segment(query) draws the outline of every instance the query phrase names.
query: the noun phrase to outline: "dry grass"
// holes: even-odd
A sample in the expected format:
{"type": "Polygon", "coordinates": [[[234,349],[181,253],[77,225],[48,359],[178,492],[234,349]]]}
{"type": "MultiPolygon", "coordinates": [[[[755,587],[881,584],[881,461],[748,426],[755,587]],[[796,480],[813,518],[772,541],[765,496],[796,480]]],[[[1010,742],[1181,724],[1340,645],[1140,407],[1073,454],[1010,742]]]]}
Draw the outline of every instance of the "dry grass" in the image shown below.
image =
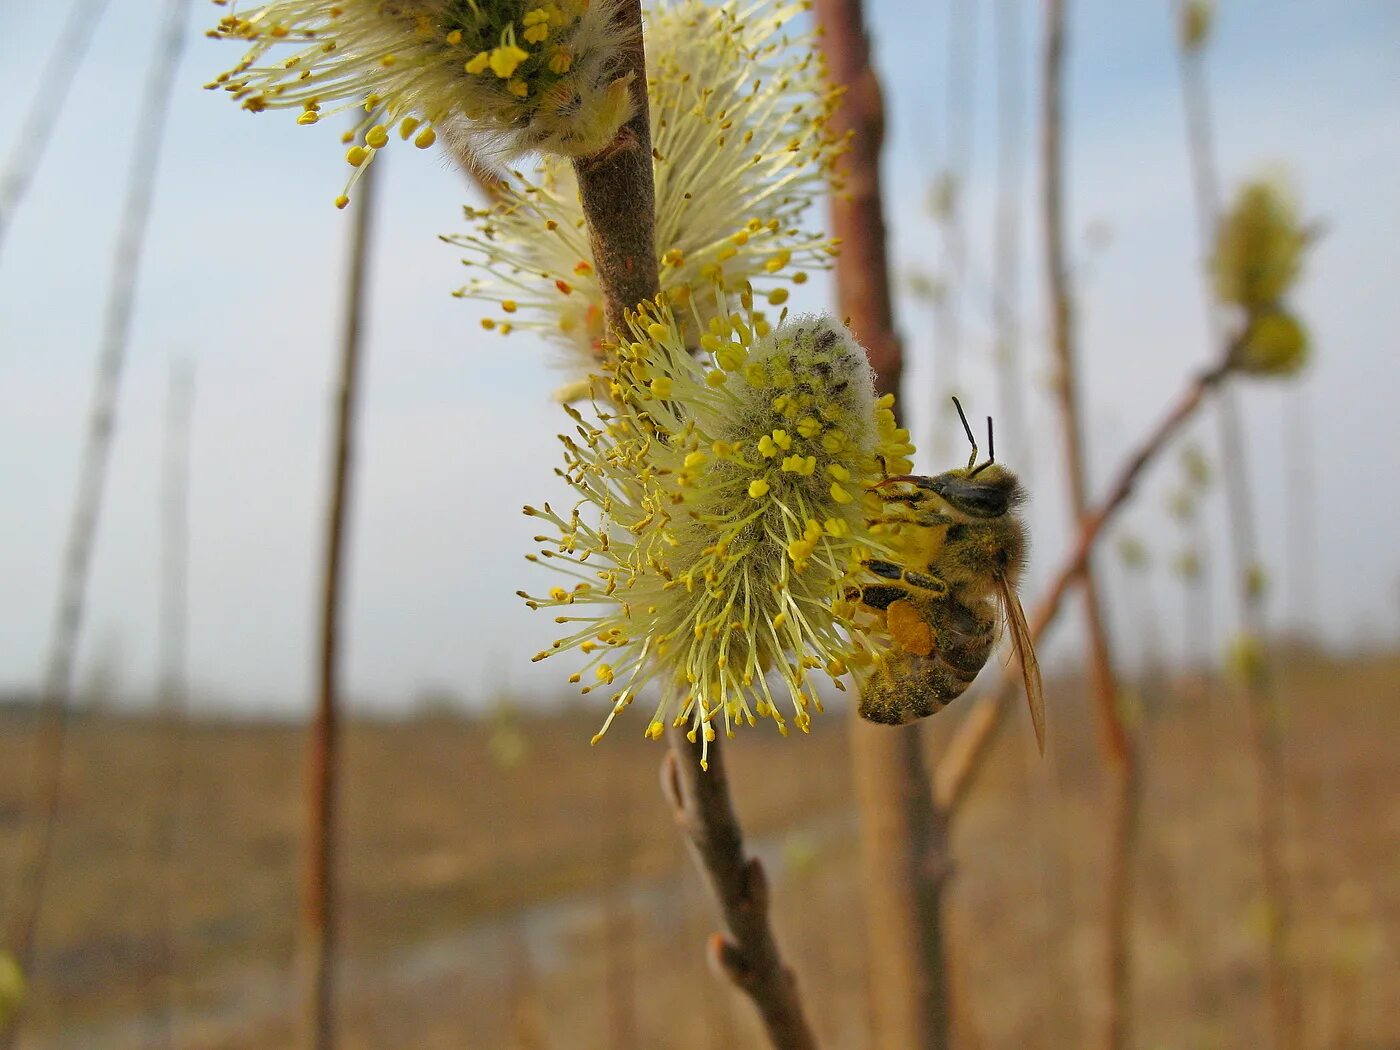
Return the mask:
{"type": "MultiPolygon", "coordinates": [[[[701,948],[711,920],[655,787],[661,748],[619,733],[591,750],[592,713],[528,722],[529,755],[513,770],[493,762],[489,726],[447,720],[351,725],[347,738],[344,1046],[360,1048],[618,1047],[609,1035],[609,1001],[633,1001],[640,1048],[760,1046],[749,1008],[705,970],[701,948]],[[625,937],[604,929],[603,886],[626,919],[625,937]]],[[[955,832],[959,870],[952,904],[964,1046],[1077,1047],[1094,1031],[1100,857],[1100,779],[1086,703],[1073,682],[1051,688],[1052,756],[1036,764],[1024,726],[1001,751],[955,832]]],[[[1294,664],[1282,676],[1291,789],[1289,855],[1310,1047],[1400,1047],[1400,931],[1400,658],[1344,665],[1294,664]]],[[[1134,1012],[1141,1047],[1263,1046],[1262,947],[1250,772],[1238,702],[1219,689],[1208,702],[1163,691],[1147,703],[1145,826],[1134,934],[1139,956],[1134,1012]]],[[[285,726],[203,724],[192,731],[182,817],[177,1038],[183,1047],[285,1047],[292,1029],[302,732],[285,726]]],[[[65,780],[66,804],[41,942],[27,1047],[141,1047],[153,994],[155,781],[157,725],[104,718],[76,722],[65,780]]],[[[861,912],[842,715],[830,713],[807,741],[780,741],[768,732],[745,734],[729,752],[745,825],[777,873],[779,931],[798,967],[825,1047],[865,1047],[861,912]]],[[[12,871],[27,767],[27,720],[0,716],[0,860],[12,871]]]]}

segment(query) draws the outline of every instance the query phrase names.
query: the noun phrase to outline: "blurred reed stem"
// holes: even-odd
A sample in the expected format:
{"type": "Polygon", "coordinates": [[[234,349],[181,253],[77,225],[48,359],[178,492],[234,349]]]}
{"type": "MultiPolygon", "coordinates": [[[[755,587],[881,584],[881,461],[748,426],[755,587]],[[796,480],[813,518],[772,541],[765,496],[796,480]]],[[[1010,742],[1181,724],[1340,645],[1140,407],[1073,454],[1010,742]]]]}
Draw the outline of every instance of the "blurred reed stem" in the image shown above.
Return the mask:
{"type": "MultiPolygon", "coordinates": [[[[1280,737],[1280,710],[1270,668],[1271,659],[1266,639],[1265,588],[1257,558],[1258,536],[1240,408],[1234,391],[1226,390],[1218,402],[1219,443],[1240,624],[1239,645],[1250,653],[1249,665],[1240,676],[1240,688],[1244,696],[1257,784],[1258,853],[1263,883],[1266,935],[1265,976],[1274,1044],[1281,1050],[1295,1050],[1300,1045],[1302,1025],[1298,983],[1292,960],[1292,910],[1288,876],[1283,858],[1287,778],[1280,737]]],[[[1216,297],[1210,271],[1221,207],[1220,187],[1213,121],[1204,60],[1205,38],[1177,49],[1203,263],[1203,278],[1211,335],[1218,342],[1226,328],[1223,306],[1216,297]]],[[[1178,18],[1186,16],[1184,6],[1178,5],[1178,18]]]]}
{"type": "MultiPolygon", "coordinates": [[[[1103,615],[1101,594],[1090,556],[1079,564],[1087,633],[1089,670],[1099,729],[1100,748],[1111,778],[1110,827],[1104,882],[1105,904],[1105,1014],[1101,1042],[1105,1050],[1119,1050],[1129,1042],[1131,975],[1130,924],[1133,895],[1133,857],[1139,829],[1138,762],[1134,744],[1123,720],[1110,642],[1103,615]]],[[[1047,0],[1043,56],[1042,199],[1047,276],[1051,306],[1052,349],[1056,365],[1055,392],[1059,401],[1061,430],[1071,506],[1080,529],[1091,517],[1089,472],[1084,449],[1084,422],[1078,386],[1080,379],[1072,287],[1065,243],[1063,126],[1064,72],[1067,29],[1066,0],[1047,0]]]]}
{"type": "Polygon", "coordinates": [[[330,461],[318,651],[318,687],[316,707],[307,745],[307,794],[308,814],[300,947],[305,974],[303,1018],[306,1044],[314,1050],[328,1050],[336,1044],[335,1021],[339,931],[338,812],[341,754],[339,674],[347,525],[349,515],[368,288],[368,264],[372,241],[373,219],[382,173],[376,166],[364,174],[354,203],[346,267],[339,357],[334,392],[333,447],[330,461]]]}
{"type": "Polygon", "coordinates": [[[0,177],[0,253],[14,215],[25,196],[45,153],[53,133],[62,122],[61,117],[70,90],[76,79],[108,0],[73,0],[68,16],[46,61],[33,97],[15,138],[15,152],[8,167],[0,177]]]}
{"type": "MultiPolygon", "coordinates": [[[[872,1044],[886,1050],[945,1050],[950,1044],[952,1022],[944,944],[943,893],[952,870],[946,826],[931,800],[921,725],[895,729],[868,724],[853,715],[851,748],[861,821],[864,899],[868,931],[868,964],[872,1044]]],[[[817,0],[816,14],[823,31],[822,43],[833,84],[846,92],[834,119],[834,131],[853,134],[850,151],[842,158],[845,190],[832,195],[832,229],[843,245],[835,264],[839,310],[867,352],[881,392],[899,391],[904,353],[894,325],[879,166],[885,118],[879,79],[872,65],[861,0],[817,0]]]]}
{"type": "MultiPolygon", "coordinates": [[[[33,985],[33,963],[61,800],[63,760],[75,665],[86,606],[92,553],[103,503],[121,383],[130,341],[132,315],[177,66],[184,47],[187,0],[168,0],[138,110],[133,138],[131,166],[119,218],[82,460],[60,573],[58,601],[41,696],[33,773],[34,808],[26,827],[21,851],[11,943],[15,960],[33,985]]],[[[0,1050],[7,1050],[15,1044],[22,1014],[16,1010],[0,1037],[0,1050]]]]}
{"type": "Polygon", "coordinates": [[[188,596],[189,530],[188,526],[190,439],[193,397],[193,367],[188,361],[172,363],[168,386],[161,497],[159,649],[160,684],[157,705],[157,768],[153,803],[155,808],[154,869],[158,874],[156,937],[158,944],[154,978],[158,1027],[156,1046],[170,1048],[176,1045],[174,1015],[179,951],[175,903],[183,886],[177,859],[180,831],[180,802],[188,711],[188,596]]]}

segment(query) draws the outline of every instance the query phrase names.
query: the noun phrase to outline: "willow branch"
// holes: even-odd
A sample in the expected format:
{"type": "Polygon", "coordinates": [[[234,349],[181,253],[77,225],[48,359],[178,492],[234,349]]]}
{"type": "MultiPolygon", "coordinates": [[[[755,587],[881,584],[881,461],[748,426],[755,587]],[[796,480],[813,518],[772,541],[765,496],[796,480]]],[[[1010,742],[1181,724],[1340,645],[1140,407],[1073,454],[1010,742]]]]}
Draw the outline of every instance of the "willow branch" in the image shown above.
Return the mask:
{"type": "MultiPolygon", "coordinates": [[[[1054,622],[1072,588],[1082,580],[1084,566],[1104,530],[1133,493],[1141,475],[1152,464],[1211,393],[1230,373],[1228,351],[1220,363],[1197,376],[1121,467],[1106,496],[1081,525],[1074,545],[1062,563],[1047,591],[1034,608],[1028,620],[1033,639],[1038,642],[1054,622]]],[[[960,723],[938,766],[935,780],[937,804],[946,812],[955,812],[964,800],[983,767],[1005,710],[1021,685],[1020,670],[1012,664],[1003,671],[996,688],[985,694],[970,714],[960,723]]]]}
{"type": "MultiPolygon", "coordinates": [[[[768,917],[768,886],[760,864],[744,854],[742,834],[733,806],[718,740],[709,744],[708,771],[702,770],[700,750],[690,747],[683,734],[672,730],[662,775],[664,791],[720,908],[727,934],[717,935],[712,947],[721,971],[755,1004],[773,1045],[780,1050],[808,1050],[816,1045],[801,1004],[792,972],[782,959],[768,917]]],[[[655,198],[640,0],[624,0],[617,13],[630,41],[622,71],[630,75],[635,114],[606,150],[573,162],[608,327],[614,335],[624,331],[626,313],[656,296],[660,289],[654,236],[655,198]]]]}
{"type": "MultiPolygon", "coordinates": [[[[135,136],[132,165],[119,221],[82,463],[62,564],[59,597],[43,688],[34,775],[37,814],[26,835],[15,910],[14,957],[25,974],[31,970],[60,806],[63,757],[76,656],[85,611],[91,558],[102,506],[116,420],[117,401],[128,351],[133,308],[172,93],[171,88],[183,45],[187,0],[169,0],[153,63],[146,80],[135,136]]],[[[20,1020],[12,1016],[8,1028],[0,1029],[0,1049],[14,1046],[20,1020]]]]}
{"type": "Polygon", "coordinates": [[[746,856],[741,828],[733,809],[720,739],[708,745],[708,770],[700,770],[701,744],[690,745],[680,730],[670,730],[671,749],[662,765],[662,789],[673,809],[675,820],[720,907],[725,932],[715,934],[710,941],[711,960],[756,1006],[771,1044],[779,1050],[815,1050],[817,1043],[803,1006],[794,972],[784,961],[770,922],[770,890],[766,873],[759,859],[746,856]]]}

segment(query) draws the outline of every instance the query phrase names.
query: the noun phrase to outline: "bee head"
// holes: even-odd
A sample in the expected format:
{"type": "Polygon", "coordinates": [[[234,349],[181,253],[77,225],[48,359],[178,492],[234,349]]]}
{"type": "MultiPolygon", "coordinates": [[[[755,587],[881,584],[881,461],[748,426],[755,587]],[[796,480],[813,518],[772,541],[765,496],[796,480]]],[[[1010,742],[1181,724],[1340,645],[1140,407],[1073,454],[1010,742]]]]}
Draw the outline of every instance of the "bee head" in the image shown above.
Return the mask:
{"type": "Polygon", "coordinates": [[[978,468],[951,470],[926,480],[927,484],[918,486],[933,492],[948,504],[954,511],[971,519],[986,519],[1004,516],[1018,504],[1023,497],[1019,482],[1013,473],[999,464],[988,463],[978,468]]]}
{"type": "Polygon", "coordinates": [[[935,494],[956,514],[968,520],[984,520],[1002,517],[1014,509],[1025,497],[1015,474],[995,462],[992,423],[988,417],[988,459],[979,465],[975,465],[978,451],[976,440],[958,399],[954,396],[953,400],[972,448],[967,466],[930,477],[908,475],[897,478],[888,478],[887,482],[901,481],[935,494]]]}

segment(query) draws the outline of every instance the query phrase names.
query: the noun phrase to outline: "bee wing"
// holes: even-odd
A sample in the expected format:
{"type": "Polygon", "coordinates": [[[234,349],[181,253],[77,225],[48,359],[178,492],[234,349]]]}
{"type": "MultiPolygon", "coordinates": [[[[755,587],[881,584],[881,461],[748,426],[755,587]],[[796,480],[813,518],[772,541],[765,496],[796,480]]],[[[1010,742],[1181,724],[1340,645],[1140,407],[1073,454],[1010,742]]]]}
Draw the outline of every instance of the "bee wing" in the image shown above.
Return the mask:
{"type": "Polygon", "coordinates": [[[1040,754],[1044,756],[1046,735],[1042,678],[1030,630],[1017,594],[1005,577],[997,576],[998,593],[1006,622],[1010,627],[1014,650],[1021,667],[1025,691],[1040,754]]]}

